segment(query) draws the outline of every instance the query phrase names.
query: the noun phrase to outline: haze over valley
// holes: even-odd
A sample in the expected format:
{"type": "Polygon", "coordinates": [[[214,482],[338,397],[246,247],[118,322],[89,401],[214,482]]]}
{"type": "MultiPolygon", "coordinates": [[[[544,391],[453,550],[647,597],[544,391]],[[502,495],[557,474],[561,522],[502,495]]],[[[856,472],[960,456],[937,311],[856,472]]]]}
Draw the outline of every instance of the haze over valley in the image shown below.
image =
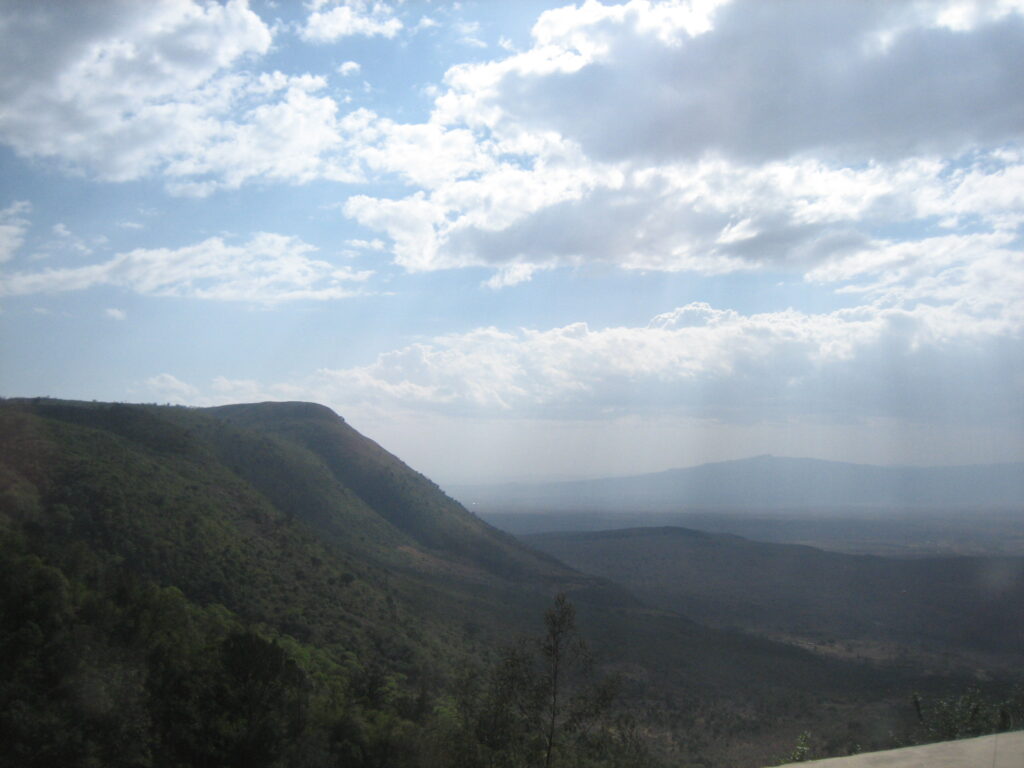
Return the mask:
{"type": "Polygon", "coordinates": [[[1024,555],[1024,464],[1009,464],[942,467],[877,466],[770,456],[761,456],[642,475],[574,481],[447,486],[450,493],[483,518],[516,535],[568,530],[589,531],[638,527],[680,526],[721,533],[730,533],[765,542],[806,544],[841,552],[906,556],[951,555],[1024,555]]]}

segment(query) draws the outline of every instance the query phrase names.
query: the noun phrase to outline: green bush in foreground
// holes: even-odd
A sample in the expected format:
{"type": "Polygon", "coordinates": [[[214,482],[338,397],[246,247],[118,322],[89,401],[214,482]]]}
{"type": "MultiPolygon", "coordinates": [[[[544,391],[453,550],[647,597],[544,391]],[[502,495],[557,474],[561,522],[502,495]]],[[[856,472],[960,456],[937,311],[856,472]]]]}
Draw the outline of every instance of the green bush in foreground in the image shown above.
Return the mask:
{"type": "Polygon", "coordinates": [[[986,699],[977,688],[970,688],[965,693],[926,700],[916,693],[911,698],[925,741],[942,741],[960,739],[1019,729],[1024,727],[1024,688],[1018,688],[1003,700],[986,699]]]}

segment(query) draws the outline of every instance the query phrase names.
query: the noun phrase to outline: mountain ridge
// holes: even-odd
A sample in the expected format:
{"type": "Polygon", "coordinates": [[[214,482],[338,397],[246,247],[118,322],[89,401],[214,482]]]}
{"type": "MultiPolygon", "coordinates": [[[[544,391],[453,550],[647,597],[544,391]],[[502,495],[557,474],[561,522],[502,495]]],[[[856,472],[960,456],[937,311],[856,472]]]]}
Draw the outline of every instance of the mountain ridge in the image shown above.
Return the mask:
{"type": "Polygon", "coordinates": [[[1024,504],[1024,463],[975,464],[942,466],[878,465],[765,455],[641,474],[570,481],[451,486],[450,492],[470,507],[477,505],[561,509],[663,509],[684,507],[717,508],[804,508],[813,506],[916,507],[938,508],[965,505],[996,507],[1024,504]]]}

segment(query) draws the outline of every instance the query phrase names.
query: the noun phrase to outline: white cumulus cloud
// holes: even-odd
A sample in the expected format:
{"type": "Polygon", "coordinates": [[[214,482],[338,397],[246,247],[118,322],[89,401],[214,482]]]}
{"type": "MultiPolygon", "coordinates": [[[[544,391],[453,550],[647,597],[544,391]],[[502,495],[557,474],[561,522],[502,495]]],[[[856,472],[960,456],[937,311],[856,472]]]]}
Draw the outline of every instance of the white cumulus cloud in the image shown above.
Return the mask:
{"type": "Polygon", "coordinates": [[[26,217],[31,211],[31,205],[26,201],[16,201],[0,211],[0,263],[10,260],[23,244],[30,223],[26,217]]]}
{"type": "Polygon", "coordinates": [[[319,300],[343,298],[358,292],[351,286],[368,280],[372,273],[334,265],[311,257],[316,248],[297,238],[271,233],[259,233],[245,244],[235,245],[216,237],[182,248],[139,249],[116,255],[107,261],[79,267],[57,268],[33,272],[13,272],[0,278],[0,295],[20,295],[82,290],[102,285],[113,285],[147,295],[189,297],[225,301],[244,301],[266,303],[307,299],[319,300]]]}
{"type": "Polygon", "coordinates": [[[377,1],[371,2],[364,0],[342,0],[336,4],[328,0],[317,0],[313,4],[313,8],[301,33],[304,38],[316,42],[331,42],[347,36],[382,36],[386,38],[393,38],[404,28],[401,20],[396,17],[392,8],[386,3],[377,1]]]}
{"type": "Polygon", "coordinates": [[[635,269],[721,273],[746,269],[786,269],[802,273],[868,246],[893,223],[903,225],[908,241],[965,228],[1016,230],[1020,227],[1024,89],[1016,75],[1024,66],[1024,17],[1018,3],[973,3],[969,15],[957,10],[965,3],[765,3],[754,0],[696,3],[633,1],[610,6],[595,2],[545,12],[534,27],[532,48],[497,59],[452,67],[429,121],[411,126],[378,119],[375,138],[355,150],[373,172],[394,175],[411,189],[405,197],[352,196],[344,211],[359,223],[389,235],[395,261],[413,271],[470,266],[495,266],[494,285],[506,282],[508,271],[599,262],[635,269]]]}
{"type": "Polygon", "coordinates": [[[215,3],[175,0],[140,3],[123,0],[107,0],[75,5],[75,23],[68,23],[66,7],[54,3],[13,2],[0,9],[0,140],[25,157],[53,158],[68,166],[83,169],[104,180],[127,181],[154,175],[162,177],[173,192],[203,195],[221,187],[235,188],[254,178],[299,184],[318,177],[351,182],[362,177],[345,154],[348,127],[336,101],[326,93],[324,77],[253,71],[252,65],[270,50],[273,32],[244,0],[215,3]]]}
{"type": "Polygon", "coordinates": [[[200,393],[197,388],[168,373],[161,373],[145,380],[144,385],[148,392],[158,397],[161,402],[168,402],[176,404],[188,404],[200,393]]]}

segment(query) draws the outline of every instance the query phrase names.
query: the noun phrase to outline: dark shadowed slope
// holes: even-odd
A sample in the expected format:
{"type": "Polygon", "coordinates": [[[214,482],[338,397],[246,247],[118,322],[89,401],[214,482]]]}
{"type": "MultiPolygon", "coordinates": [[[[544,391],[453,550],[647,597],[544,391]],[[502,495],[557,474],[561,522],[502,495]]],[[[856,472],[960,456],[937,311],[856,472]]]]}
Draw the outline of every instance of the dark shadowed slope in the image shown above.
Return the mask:
{"type": "Polygon", "coordinates": [[[756,542],[726,534],[711,534],[685,528],[667,527],[625,529],[616,531],[538,534],[524,540],[580,569],[618,581],[650,604],[684,613],[697,620],[721,626],[735,626],[758,632],[822,639],[856,638],[928,645],[941,650],[982,650],[1024,656],[1024,558],[964,557],[899,559],[828,552],[805,546],[756,542]]]}

